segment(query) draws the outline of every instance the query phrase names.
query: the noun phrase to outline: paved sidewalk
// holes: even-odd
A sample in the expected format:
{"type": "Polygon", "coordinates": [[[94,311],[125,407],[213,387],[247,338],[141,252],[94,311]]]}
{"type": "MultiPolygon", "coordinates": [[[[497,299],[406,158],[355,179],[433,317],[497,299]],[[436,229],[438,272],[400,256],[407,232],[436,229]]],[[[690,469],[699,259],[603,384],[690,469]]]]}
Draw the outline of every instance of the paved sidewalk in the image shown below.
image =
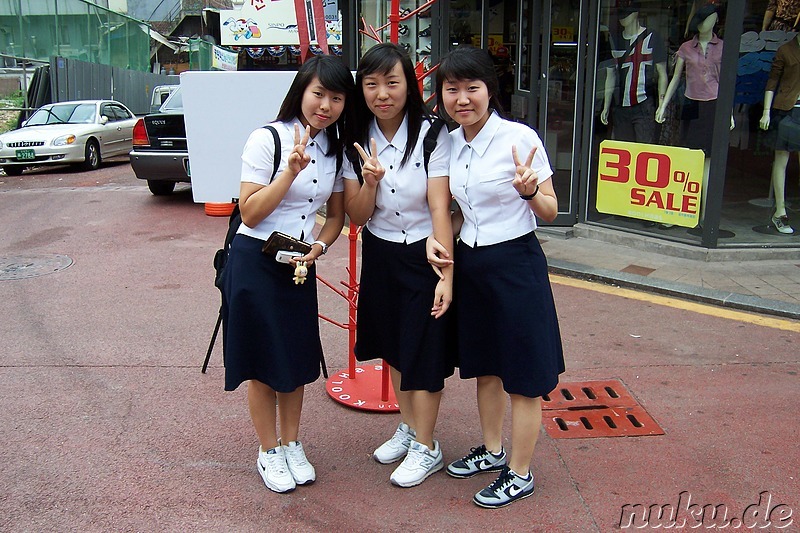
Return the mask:
{"type": "Polygon", "coordinates": [[[616,231],[595,228],[579,224],[573,228],[542,228],[537,231],[552,272],[560,274],[621,285],[728,307],[796,319],[800,319],[800,249],[739,249],[709,250],[616,231]]]}

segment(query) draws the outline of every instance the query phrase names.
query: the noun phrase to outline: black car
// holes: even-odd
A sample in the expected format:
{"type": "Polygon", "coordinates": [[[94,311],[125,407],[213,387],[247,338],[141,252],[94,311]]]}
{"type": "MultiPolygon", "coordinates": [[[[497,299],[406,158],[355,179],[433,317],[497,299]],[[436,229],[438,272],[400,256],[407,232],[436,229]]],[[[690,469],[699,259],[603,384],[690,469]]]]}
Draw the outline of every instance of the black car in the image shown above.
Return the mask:
{"type": "Polygon", "coordinates": [[[146,115],[138,120],[133,129],[133,149],[130,153],[130,162],[137,178],[146,180],[153,195],[167,195],[172,193],[177,182],[190,182],[190,171],[181,88],[177,88],[161,106],[158,113],[146,115]]]}

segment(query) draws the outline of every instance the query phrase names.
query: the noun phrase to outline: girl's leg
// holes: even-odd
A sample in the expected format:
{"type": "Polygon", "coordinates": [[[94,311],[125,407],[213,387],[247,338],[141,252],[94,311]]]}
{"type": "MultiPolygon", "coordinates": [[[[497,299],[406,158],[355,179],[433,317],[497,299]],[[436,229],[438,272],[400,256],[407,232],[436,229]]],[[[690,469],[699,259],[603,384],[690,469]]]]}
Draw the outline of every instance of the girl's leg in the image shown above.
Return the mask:
{"type": "Polygon", "coordinates": [[[775,201],[775,209],[774,216],[778,217],[786,215],[785,202],[785,174],[787,165],[789,158],[789,152],[780,150],[776,150],[775,152],[771,176],[775,201]]]}
{"type": "Polygon", "coordinates": [[[276,393],[272,388],[265,384],[256,380],[250,380],[248,383],[248,402],[251,419],[256,431],[262,450],[266,451],[277,446],[278,442],[276,428],[276,393]]]}
{"type": "Polygon", "coordinates": [[[433,438],[433,434],[438,414],[442,393],[441,391],[433,393],[426,391],[417,390],[415,391],[409,391],[409,398],[413,415],[412,420],[416,425],[412,426],[416,431],[416,441],[426,446],[431,449],[434,449],[433,438]]]}
{"type": "Polygon", "coordinates": [[[514,394],[511,394],[511,413],[512,419],[511,450],[509,466],[514,472],[523,477],[527,476],[535,447],[540,431],[542,415],[541,397],[531,398],[514,394]]]}
{"type": "Polygon", "coordinates": [[[414,414],[414,408],[411,399],[411,391],[401,391],[401,373],[396,369],[390,366],[389,365],[391,379],[394,392],[397,400],[401,415],[401,421],[406,424],[412,429],[416,429],[414,414]]]}
{"type": "Polygon", "coordinates": [[[477,378],[477,400],[480,420],[484,442],[487,450],[495,454],[499,453],[502,448],[502,429],[506,407],[506,395],[500,378],[496,376],[482,376],[477,378]]]}
{"type": "Polygon", "coordinates": [[[281,443],[285,445],[290,442],[298,440],[299,429],[304,393],[304,386],[301,386],[290,393],[277,393],[280,422],[281,443]]]}

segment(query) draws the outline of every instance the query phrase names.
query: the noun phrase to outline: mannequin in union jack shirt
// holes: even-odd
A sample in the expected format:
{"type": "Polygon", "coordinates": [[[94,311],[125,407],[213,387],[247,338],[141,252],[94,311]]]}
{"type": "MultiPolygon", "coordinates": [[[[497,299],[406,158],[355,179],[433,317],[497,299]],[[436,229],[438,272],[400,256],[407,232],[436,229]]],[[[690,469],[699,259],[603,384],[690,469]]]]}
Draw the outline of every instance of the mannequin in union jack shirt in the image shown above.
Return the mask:
{"type": "Polygon", "coordinates": [[[603,124],[608,124],[610,114],[614,120],[613,137],[618,140],[653,144],[656,140],[656,131],[655,112],[666,92],[668,82],[666,65],[667,55],[663,40],[657,33],[642,26],[639,19],[639,6],[636,0],[621,4],[618,15],[622,31],[618,38],[613,41],[611,53],[616,65],[607,68],[603,109],[600,117],[603,124]],[[611,106],[615,88],[617,97],[612,111],[611,106]]]}

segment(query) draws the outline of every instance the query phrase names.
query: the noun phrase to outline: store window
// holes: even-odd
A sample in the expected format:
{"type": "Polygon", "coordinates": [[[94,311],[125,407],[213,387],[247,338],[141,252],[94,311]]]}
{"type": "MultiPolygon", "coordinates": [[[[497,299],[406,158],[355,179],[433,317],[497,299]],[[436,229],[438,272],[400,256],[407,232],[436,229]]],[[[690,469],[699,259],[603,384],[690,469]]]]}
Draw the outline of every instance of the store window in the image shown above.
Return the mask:
{"type": "Polygon", "coordinates": [[[715,246],[799,243],[790,227],[794,220],[800,231],[800,214],[794,215],[798,202],[798,158],[790,155],[800,149],[800,108],[794,130],[793,110],[800,93],[800,47],[793,27],[799,14],[786,11],[797,2],[749,2],[744,6],[717,1],[686,1],[667,6],[655,1],[602,0],[600,9],[594,120],[586,220],[621,229],[696,244],[713,233],[715,246]],[[734,27],[735,39],[725,39],[727,8],[736,9],[736,20],[742,20],[742,28],[734,27]],[[717,108],[720,91],[735,91],[732,108],[726,111],[717,108]],[[723,49],[733,46],[738,48],[738,63],[722,64],[723,49]],[[736,88],[719,84],[727,69],[736,68],[736,88]],[[719,137],[729,140],[724,149],[712,152],[712,142],[719,137]],[[775,61],[785,68],[767,84],[775,61]],[[716,180],[710,190],[722,192],[713,197],[708,194],[711,176],[716,180]],[[773,108],[764,115],[765,93],[773,108]]]}

